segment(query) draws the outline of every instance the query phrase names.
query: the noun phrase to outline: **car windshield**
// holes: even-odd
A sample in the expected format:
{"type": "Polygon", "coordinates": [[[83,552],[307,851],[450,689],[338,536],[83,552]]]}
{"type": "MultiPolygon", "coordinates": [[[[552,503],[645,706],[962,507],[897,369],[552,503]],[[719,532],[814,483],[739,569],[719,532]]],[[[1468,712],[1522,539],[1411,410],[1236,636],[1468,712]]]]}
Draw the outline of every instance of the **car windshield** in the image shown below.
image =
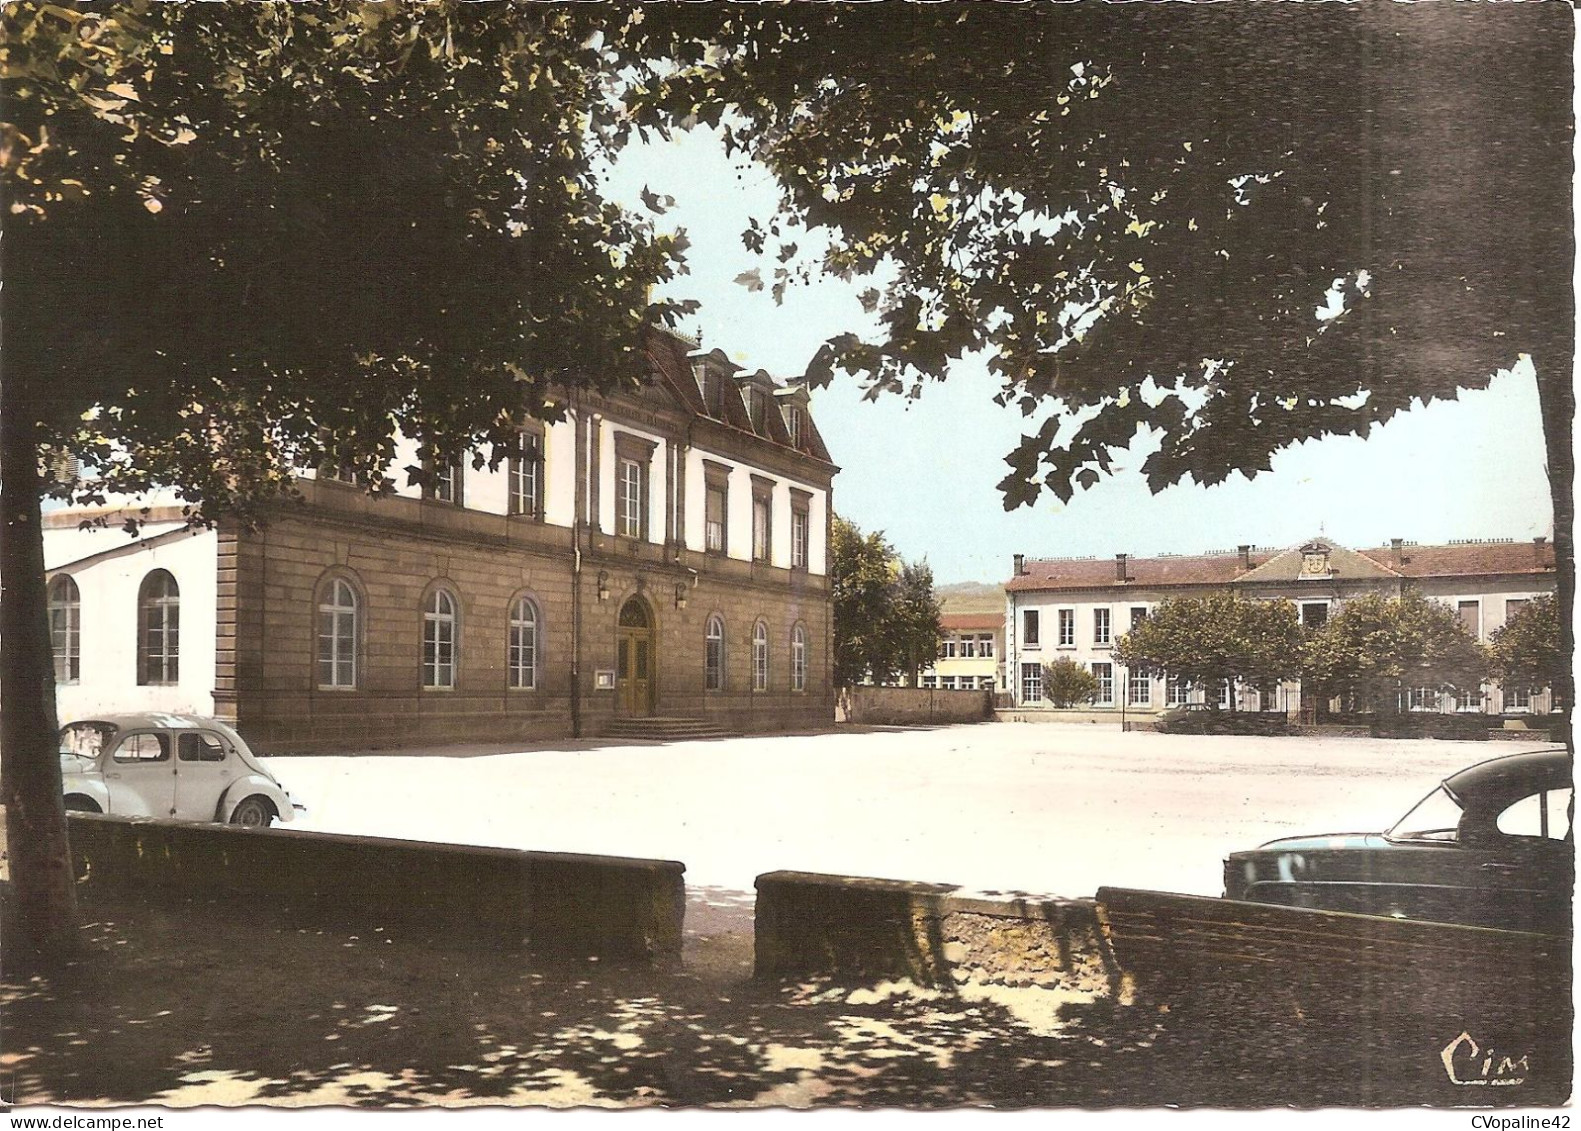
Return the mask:
{"type": "Polygon", "coordinates": [[[1444,786],[1440,785],[1412,809],[1387,832],[1387,837],[1392,840],[1423,840],[1453,842],[1457,840],[1462,807],[1444,786]]]}
{"type": "Polygon", "coordinates": [[[114,724],[102,722],[77,722],[63,727],[60,732],[60,752],[97,760],[104,749],[112,744],[118,729],[114,724]]]}

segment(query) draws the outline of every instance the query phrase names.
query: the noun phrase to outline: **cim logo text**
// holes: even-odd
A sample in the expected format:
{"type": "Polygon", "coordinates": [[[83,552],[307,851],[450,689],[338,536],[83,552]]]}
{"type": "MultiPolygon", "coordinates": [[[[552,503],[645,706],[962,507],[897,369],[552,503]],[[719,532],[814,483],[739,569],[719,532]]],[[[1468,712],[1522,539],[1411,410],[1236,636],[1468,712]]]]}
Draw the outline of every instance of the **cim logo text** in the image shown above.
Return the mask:
{"type": "Polygon", "coordinates": [[[1450,1083],[1460,1086],[1512,1086],[1522,1084],[1531,1070],[1527,1054],[1514,1057],[1499,1052],[1490,1046],[1481,1046],[1466,1030],[1442,1049],[1440,1056],[1450,1083]]]}

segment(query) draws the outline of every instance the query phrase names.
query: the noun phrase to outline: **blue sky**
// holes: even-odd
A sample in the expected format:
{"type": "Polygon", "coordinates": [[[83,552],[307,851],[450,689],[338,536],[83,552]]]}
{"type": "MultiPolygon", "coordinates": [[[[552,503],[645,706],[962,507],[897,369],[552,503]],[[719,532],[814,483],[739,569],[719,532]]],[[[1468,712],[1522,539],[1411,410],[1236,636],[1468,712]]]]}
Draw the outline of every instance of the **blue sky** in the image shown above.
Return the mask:
{"type": "MultiPolygon", "coordinates": [[[[813,411],[834,459],[843,469],[835,482],[835,510],[867,529],[882,529],[905,557],[929,559],[938,583],[1005,580],[1013,552],[1046,557],[1231,550],[1241,543],[1284,547],[1321,531],[1349,546],[1378,545],[1395,536],[1424,543],[1456,539],[1550,535],[1552,522],[1534,373],[1526,362],[1496,377],[1489,389],[1404,413],[1365,439],[1337,438],[1300,445],[1275,457],[1272,471],[1249,481],[1239,474],[1217,487],[1178,486],[1150,496],[1138,471],[1146,452],[1135,448],[1119,473],[1063,505],[1046,493],[1037,506],[1005,513],[995,486],[1007,470],[1003,460],[1027,426],[1018,412],[993,403],[998,384],[980,361],[966,360],[915,402],[896,397],[864,402],[857,382],[840,379],[814,396],[813,411]]],[[[789,289],[783,305],[733,282],[739,274],[762,265],[740,243],[748,216],[770,217],[779,199],[767,170],[727,157],[714,135],[700,129],[671,142],[632,147],[611,172],[610,192],[634,208],[643,186],[676,199],[658,225],[687,230],[691,271],[662,293],[703,304],[689,328],[742,364],[784,378],[801,373],[819,345],[833,333],[873,326],[856,296],[872,282],[816,281],[789,289]]],[[[803,255],[818,251],[817,238],[802,238],[803,255]]]]}

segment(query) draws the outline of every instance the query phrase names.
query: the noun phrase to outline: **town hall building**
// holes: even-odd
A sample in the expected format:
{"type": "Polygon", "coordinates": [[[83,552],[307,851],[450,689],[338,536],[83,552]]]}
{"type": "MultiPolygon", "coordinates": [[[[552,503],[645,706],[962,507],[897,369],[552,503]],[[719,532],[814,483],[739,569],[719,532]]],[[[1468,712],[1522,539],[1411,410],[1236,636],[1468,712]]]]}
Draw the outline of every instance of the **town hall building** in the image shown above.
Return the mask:
{"type": "MultiPolygon", "coordinates": [[[[493,469],[458,460],[431,488],[396,486],[393,495],[375,496],[327,468],[301,473],[299,501],[279,501],[260,529],[189,530],[176,507],[151,509],[136,535],[81,526],[94,512],[70,509],[46,514],[45,554],[61,721],[123,710],[190,712],[230,719],[256,749],[276,753],[597,735],[634,720],[685,719],[740,733],[824,724],[833,718],[831,597],[827,561],[834,466],[811,416],[805,384],[779,382],[670,332],[648,337],[651,380],[631,394],[566,391],[562,418],[524,426],[516,456],[493,469]]],[[[394,467],[415,462],[416,442],[401,439],[394,467]]]]}

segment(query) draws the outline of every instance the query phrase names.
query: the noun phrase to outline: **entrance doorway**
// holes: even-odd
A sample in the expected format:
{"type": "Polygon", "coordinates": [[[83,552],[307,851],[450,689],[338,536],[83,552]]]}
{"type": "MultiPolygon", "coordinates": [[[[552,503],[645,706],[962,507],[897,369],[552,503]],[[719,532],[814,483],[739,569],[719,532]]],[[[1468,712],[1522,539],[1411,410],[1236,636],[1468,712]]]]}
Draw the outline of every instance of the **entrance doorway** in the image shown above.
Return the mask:
{"type": "Polygon", "coordinates": [[[617,695],[620,713],[629,717],[646,717],[652,713],[653,693],[656,682],[654,666],[653,626],[647,607],[638,597],[632,597],[621,607],[617,622],[617,695]]]}

